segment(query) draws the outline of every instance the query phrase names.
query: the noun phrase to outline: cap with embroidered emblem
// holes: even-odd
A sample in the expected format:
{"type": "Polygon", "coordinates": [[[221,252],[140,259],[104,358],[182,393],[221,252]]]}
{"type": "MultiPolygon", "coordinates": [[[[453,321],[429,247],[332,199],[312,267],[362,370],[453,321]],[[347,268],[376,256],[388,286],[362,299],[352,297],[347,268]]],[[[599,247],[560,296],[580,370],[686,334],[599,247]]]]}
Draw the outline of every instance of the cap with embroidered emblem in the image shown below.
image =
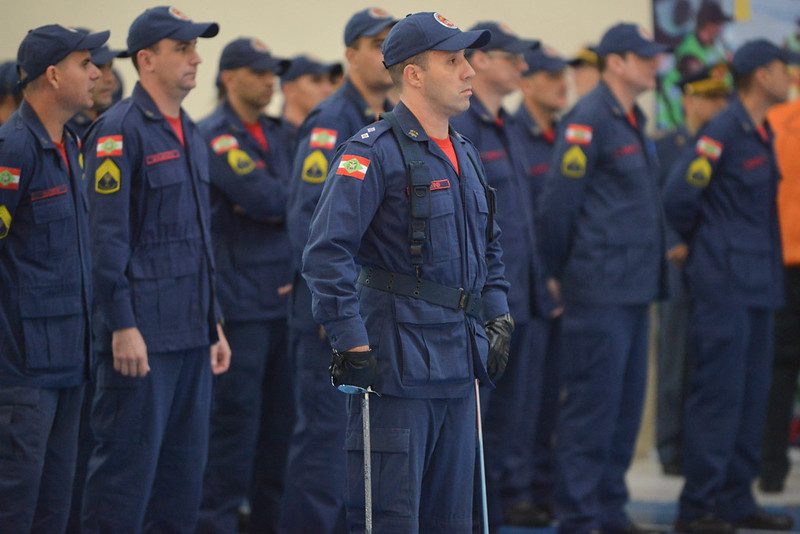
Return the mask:
{"type": "Polygon", "coordinates": [[[350,18],[345,27],[344,38],[344,42],[345,46],[351,46],[359,37],[373,37],[395,24],[398,20],[385,10],[381,8],[372,7],[360,11],[356,13],[350,18]]]}
{"type": "Polygon", "coordinates": [[[29,31],[19,46],[17,57],[17,67],[23,71],[25,76],[19,83],[23,86],[43,74],[50,65],[55,65],[72,53],[81,50],[93,50],[101,46],[109,39],[110,31],[103,31],[95,33],[88,33],[56,24],[49,24],[29,31]]]}
{"type": "Polygon", "coordinates": [[[766,65],[773,61],[778,60],[788,64],[800,64],[800,54],[784,49],[780,48],[771,42],[765,39],[757,39],[745,43],[735,51],[731,64],[731,68],[734,73],[738,75],[746,75],[752,72],[756,69],[766,65]]]}
{"type": "Polygon", "coordinates": [[[661,53],[668,51],[668,46],[654,41],[651,35],[645,29],[638,25],[629,23],[620,23],[613,26],[606,31],[596,49],[598,55],[604,57],[610,54],[622,54],[626,52],[631,52],[641,57],[651,58],[661,53]]]}
{"type": "Polygon", "coordinates": [[[487,30],[491,32],[491,38],[488,43],[479,48],[483,51],[501,50],[509,53],[521,54],[539,48],[540,44],[539,40],[524,39],[520,38],[509,26],[504,23],[493,21],[483,21],[473,25],[469,30],[473,31],[480,30],[487,30]]]}
{"type": "Polygon", "coordinates": [[[479,48],[488,43],[491,37],[491,32],[487,30],[462,31],[456,25],[440,14],[435,12],[421,12],[412,14],[401,20],[390,31],[383,44],[384,66],[389,67],[427,50],[446,51],[454,52],[465,49],[479,48]]]}
{"type": "Polygon", "coordinates": [[[256,38],[242,37],[227,44],[221,54],[219,66],[220,71],[246,67],[258,72],[270,71],[279,76],[285,72],[292,63],[287,59],[273,57],[269,49],[263,42],[256,38]]]}
{"type": "Polygon", "coordinates": [[[128,53],[132,56],[138,51],[151,46],[165,38],[169,38],[179,41],[190,41],[199,37],[208,38],[216,36],[219,31],[219,25],[214,22],[195,23],[182,12],[173,6],[159,6],[146,10],[133,21],[130,27],[127,39],[128,53]]]}

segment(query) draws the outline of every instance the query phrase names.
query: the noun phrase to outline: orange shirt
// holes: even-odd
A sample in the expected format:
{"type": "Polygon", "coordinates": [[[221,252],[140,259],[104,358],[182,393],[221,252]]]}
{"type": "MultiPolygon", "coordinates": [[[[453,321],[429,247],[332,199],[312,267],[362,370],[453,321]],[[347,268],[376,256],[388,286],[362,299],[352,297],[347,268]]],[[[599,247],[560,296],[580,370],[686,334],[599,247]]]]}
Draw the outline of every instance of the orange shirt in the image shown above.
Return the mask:
{"type": "Polygon", "coordinates": [[[775,135],[775,149],[778,165],[782,178],[778,190],[778,207],[782,238],[784,257],[784,263],[788,265],[800,265],[800,158],[798,154],[800,150],[800,98],[792,102],[773,107],[768,114],[768,119],[775,135]]]}
{"type": "Polygon", "coordinates": [[[439,147],[443,151],[450,161],[458,175],[460,174],[459,167],[457,159],[452,142],[449,136],[444,139],[431,138],[439,147]]]}

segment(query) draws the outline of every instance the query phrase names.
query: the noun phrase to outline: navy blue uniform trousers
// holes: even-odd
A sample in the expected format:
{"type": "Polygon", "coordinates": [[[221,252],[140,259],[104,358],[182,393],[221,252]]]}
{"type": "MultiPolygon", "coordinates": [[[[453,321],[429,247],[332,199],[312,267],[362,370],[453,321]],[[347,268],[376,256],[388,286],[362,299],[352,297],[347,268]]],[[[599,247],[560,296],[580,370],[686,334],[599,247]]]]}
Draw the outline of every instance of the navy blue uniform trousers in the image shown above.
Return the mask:
{"type": "Polygon", "coordinates": [[[28,532],[45,534],[63,532],[68,519],[77,445],[78,426],[83,386],[64,388],[41,388],[0,386],[0,533],[28,532]]]}
{"type": "MultiPolygon", "coordinates": [[[[454,534],[472,532],[473,469],[476,449],[476,415],[474,391],[465,398],[417,399],[370,395],[371,454],[373,510],[373,531],[383,534],[430,532],[454,534]]],[[[351,532],[365,532],[362,411],[360,395],[352,395],[348,397],[347,450],[347,516],[351,532]]]]}
{"type": "Polygon", "coordinates": [[[253,532],[275,532],[283,487],[283,477],[293,419],[291,391],[291,367],[287,349],[286,320],[278,319],[272,321],[228,322],[224,327],[233,354],[229,371],[214,377],[208,462],[204,478],[203,499],[199,532],[235,533],[238,526],[238,510],[243,501],[249,497],[251,509],[250,525],[253,532]]]}
{"type": "Polygon", "coordinates": [[[753,514],[757,508],[750,486],[758,473],[760,448],[771,376],[773,355],[773,310],[723,303],[712,303],[695,298],[693,303],[689,328],[691,372],[685,415],[684,466],[686,481],[681,497],[679,513],[682,519],[690,520],[711,513],[734,522],[753,514]]]}
{"type": "Polygon", "coordinates": [[[346,406],[347,396],[338,391],[331,383],[329,371],[331,349],[328,341],[320,338],[318,332],[292,328],[291,333],[291,352],[294,357],[294,397],[296,418],[287,463],[285,489],[281,509],[280,532],[288,534],[329,534],[346,532],[345,496],[347,487],[347,476],[345,456],[346,406]]]}
{"type": "Polygon", "coordinates": [[[97,443],[89,462],[82,512],[82,528],[85,533],[112,533],[116,534],[150,532],[193,533],[196,527],[202,494],[203,474],[208,454],[208,432],[211,392],[211,376],[209,346],[167,353],[152,353],[148,355],[150,373],[142,378],[125,377],[114,370],[111,354],[102,352],[98,357],[96,388],[91,417],[91,424],[97,443]]]}
{"type": "Polygon", "coordinates": [[[624,510],[628,495],[624,477],[631,460],[639,427],[646,383],[648,331],[648,308],[647,304],[629,305],[599,305],[567,303],[561,322],[561,355],[560,376],[562,395],[556,431],[556,511],[560,521],[559,532],[566,534],[582,534],[598,528],[613,529],[625,526],[628,520],[624,510]]]}

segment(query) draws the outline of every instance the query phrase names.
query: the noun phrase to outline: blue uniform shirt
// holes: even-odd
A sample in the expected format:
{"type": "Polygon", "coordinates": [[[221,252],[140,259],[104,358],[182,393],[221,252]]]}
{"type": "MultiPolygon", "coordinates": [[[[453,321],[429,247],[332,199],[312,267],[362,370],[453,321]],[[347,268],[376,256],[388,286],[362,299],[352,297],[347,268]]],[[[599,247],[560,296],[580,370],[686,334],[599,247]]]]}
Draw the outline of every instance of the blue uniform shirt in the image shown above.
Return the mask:
{"type": "Polygon", "coordinates": [[[267,142],[267,150],[262,148],[226,101],[208,117],[197,125],[209,145],[210,163],[212,222],[212,237],[218,274],[219,301],[225,319],[234,321],[279,319],[286,316],[286,297],[278,297],[278,288],[291,282],[290,253],[285,224],[288,181],[291,164],[288,133],[281,121],[262,115],[258,120],[267,142]]]}
{"type": "Polygon", "coordinates": [[[199,347],[217,341],[215,323],[219,316],[214,303],[214,269],[209,228],[209,176],[206,144],[193,122],[181,111],[181,118],[185,147],[144,88],[137,84],[131,97],[120,102],[104,113],[89,132],[85,148],[86,171],[89,183],[91,211],[90,225],[94,259],[93,276],[95,291],[95,332],[101,350],[110,350],[111,332],[123,328],[138,327],[150,352],[167,352],[199,347]]]}
{"type": "Polygon", "coordinates": [[[527,110],[523,104],[518,109],[513,116],[514,120],[511,125],[514,131],[513,135],[518,138],[520,143],[523,148],[526,165],[526,179],[533,209],[537,209],[545,179],[549,172],[554,148],[556,124],[549,134],[541,129],[527,110]]]}
{"type": "Polygon", "coordinates": [[[664,194],[665,209],[670,223],[689,245],[690,250],[685,267],[685,274],[691,297],[740,305],[775,308],[783,303],[782,253],[777,213],[776,195],[779,176],[772,145],[772,134],[765,122],[766,139],[762,137],[738,98],[733,98],[725,109],[702,130],[692,150],[684,151],[679,162],[670,173],[664,194]]]}
{"type": "Polygon", "coordinates": [[[561,281],[564,300],[604,304],[632,304],[645,303],[666,294],[665,225],[657,184],[658,166],[653,143],[644,136],[644,117],[638,107],[634,108],[636,126],[630,123],[623,109],[603,81],[580,101],[560,124],[550,170],[540,199],[539,210],[542,254],[547,272],[561,281]]]}
{"type": "Polygon", "coordinates": [[[91,118],[86,113],[78,113],[68,121],[67,126],[77,135],[79,139],[84,140],[93,122],[91,118]]]}
{"type": "Polygon", "coordinates": [[[24,100],[21,106],[0,129],[0,384],[7,386],[44,387],[68,387],[81,384],[87,376],[90,352],[89,333],[91,290],[88,217],[88,205],[76,137],[66,127],[62,140],[69,163],[68,167],[32,107],[24,100]]]}
{"type": "MultiPolygon", "coordinates": [[[[333,347],[339,351],[366,344],[375,350],[378,363],[376,391],[391,395],[424,398],[464,397],[470,390],[474,376],[487,380],[485,368],[488,346],[482,326],[470,315],[419,300],[355,285],[361,265],[414,276],[409,244],[409,221],[408,178],[398,143],[386,121],[379,121],[355,134],[340,150],[328,175],[322,197],[313,218],[303,258],[303,274],[314,297],[313,310],[315,319],[324,326],[333,347]]],[[[457,175],[449,159],[426,134],[412,113],[401,102],[394,111],[407,137],[418,143],[423,157],[433,176],[428,236],[420,276],[425,280],[482,294],[485,316],[494,317],[508,312],[506,297],[508,286],[504,278],[499,239],[486,243],[488,207],[485,191],[467,153],[478,161],[477,151],[465,138],[450,130],[461,175],[457,175]]]]}
{"type": "Polygon", "coordinates": [[[468,110],[451,120],[452,127],[473,142],[480,152],[481,160],[485,168],[489,184],[497,190],[497,221],[504,233],[503,250],[506,278],[510,285],[508,297],[510,311],[516,321],[524,322],[537,312],[546,317],[550,310],[537,307],[537,298],[541,301],[545,296],[535,291],[543,286],[536,281],[543,279],[532,220],[533,209],[526,180],[526,164],[523,146],[516,135],[513,118],[501,109],[498,121],[493,117],[478,98],[473,96],[468,110]]]}
{"type": "MultiPolygon", "coordinates": [[[[291,244],[293,265],[296,272],[300,270],[302,252],[306,244],[312,215],[317,205],[337,147],[361,129],[374,121],[376,117],[376,111],[371,109],[354,85],[347,78],[341,87],[312,111],[301,126],[296,135],[297,142],[294,163],[289,186],[289,203],[287,213],[287,227],[291,244]]],[[[311,300],[309,291],[298,276],[293,293],[291,318],[293,327],[305,330],[317,330],[318,326],[311,315],[311,300]]],[[[384,112],[392,108],[387,101],[385,107],[384,112]]]]}

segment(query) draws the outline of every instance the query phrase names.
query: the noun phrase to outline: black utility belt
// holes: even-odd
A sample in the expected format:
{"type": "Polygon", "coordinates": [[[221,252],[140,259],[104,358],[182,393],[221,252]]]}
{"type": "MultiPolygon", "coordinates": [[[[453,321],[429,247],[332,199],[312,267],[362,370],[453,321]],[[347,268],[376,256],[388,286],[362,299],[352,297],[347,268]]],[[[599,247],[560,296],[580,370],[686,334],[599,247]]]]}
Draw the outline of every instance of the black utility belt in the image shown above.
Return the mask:
{"type": "Polygon", "coordinates": [[[478,320],[481,320],[481,295],[477,293],[470,293],[461,288],[453,288],[411,276],[387,271],[373,267],[366,267],[361,270],[358,279],[358,283],[364,286],[394,294],[418,299],[453,310],[462,311],[478,320]]]}

